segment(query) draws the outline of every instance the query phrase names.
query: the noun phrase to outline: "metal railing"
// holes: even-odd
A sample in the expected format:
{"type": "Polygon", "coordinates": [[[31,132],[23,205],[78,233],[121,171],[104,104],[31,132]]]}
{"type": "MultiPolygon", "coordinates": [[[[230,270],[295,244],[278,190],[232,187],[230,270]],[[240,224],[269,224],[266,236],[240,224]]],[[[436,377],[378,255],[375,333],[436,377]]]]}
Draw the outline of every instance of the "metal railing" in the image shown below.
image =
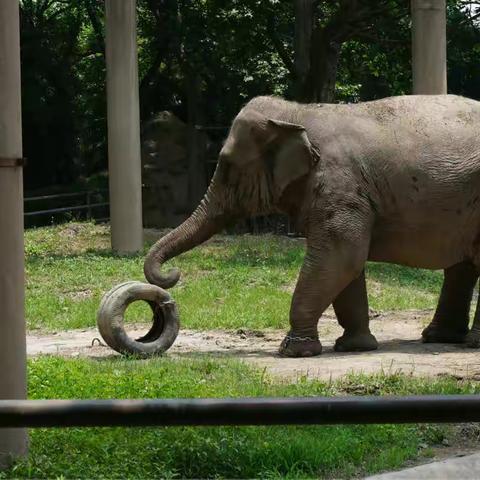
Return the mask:
{"type": "Polygon", "coordinates": [[[428,396],[388,397],[342,397],[210,399],[126,400],[0,400],[0,428],[33,427],[154,426],[228,426],[251,425],[323,425],[346,424],[448,423],[480,422],[480,395],[432,395],[428,396]]]}
{"type": "Polygon", "coordinates": [[[109,207],[109,202],[103,200],[108,190],[97,189],[99,190],[92,190],[68,193],[44,195],[28,197],[24,199],[25,210],[24,215],[26,222],[35,217],[47,217],[51,218],[56,215],[61,214],[79,212],[85,212],[82,218],[89,219],[93,219],[99,222],[106,221],[110,218],[107,216],[97,216],[93,213],[101,208],[105,209],[109,207]],[[30,206],[35,202],[44,204],[47,203],[70,201],[74,200],[78,197],[79,201],[72,205],[50,208],[42,208],[38,210],[32,210],[30,206]],[[98,201],[100,199],[103,201],[98,201]]]}

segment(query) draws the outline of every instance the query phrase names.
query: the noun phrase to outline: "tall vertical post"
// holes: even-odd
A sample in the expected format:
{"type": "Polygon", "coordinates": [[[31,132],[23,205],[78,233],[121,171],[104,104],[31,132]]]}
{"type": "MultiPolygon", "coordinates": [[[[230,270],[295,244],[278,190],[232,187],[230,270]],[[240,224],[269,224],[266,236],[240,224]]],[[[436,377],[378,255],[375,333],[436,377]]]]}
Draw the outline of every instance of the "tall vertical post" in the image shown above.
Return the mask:
{"type": "Polygon", "coordinates": [[[111,228],[112,248],[119,253],[133,253],[141,250],[143,243],[142,212],[142,192],[140,144],[139,93],[136,30],[136,0],[106,0],[106,51],[107,73],[108,142],[111,228]]]}
{"type": "Polygon", "coordinates": [[[413,94],[447,94],[446,32],[446,0],[412,0],[412,57],[413,79],[413,94]]]}
{"type": "MultiPolygon", "coordinates": [[[[26,338],[24,312],[24,256],[23,223],[23,183],[21,162],[22,152],[21,99],[19,18],[19,0],[0,0],[0,7],[0,399],[26,399],[26,338]]],[[[0,468],[7,468],[12,459],[25,455],[27,451],[27,434],[25,429],[3,429],[0,433],[0,468]]]]}

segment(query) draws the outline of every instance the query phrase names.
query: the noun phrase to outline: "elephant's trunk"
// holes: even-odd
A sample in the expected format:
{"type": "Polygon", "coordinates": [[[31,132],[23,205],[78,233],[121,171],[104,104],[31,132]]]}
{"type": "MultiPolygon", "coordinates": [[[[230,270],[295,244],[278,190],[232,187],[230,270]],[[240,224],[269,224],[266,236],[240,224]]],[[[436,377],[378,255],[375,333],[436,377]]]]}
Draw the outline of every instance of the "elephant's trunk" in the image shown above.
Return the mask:
{"type": "Polygon", "coordinates": [[[222,229],[225,224],[225,215],[217,213],[214,208],[208,194],[207,194],[200,204],[188,219],[175,229],[168,234],[157,241],[151,248],[146,257],[144,265],[144,270],[145,276],[149,283],[153,284],[165,289],[173,287],[178,281],[180,277],[180,271],[175,268],[163,274],[160,270],[163,263],[180,254],[191,249],[207,240],[222,229]]]}

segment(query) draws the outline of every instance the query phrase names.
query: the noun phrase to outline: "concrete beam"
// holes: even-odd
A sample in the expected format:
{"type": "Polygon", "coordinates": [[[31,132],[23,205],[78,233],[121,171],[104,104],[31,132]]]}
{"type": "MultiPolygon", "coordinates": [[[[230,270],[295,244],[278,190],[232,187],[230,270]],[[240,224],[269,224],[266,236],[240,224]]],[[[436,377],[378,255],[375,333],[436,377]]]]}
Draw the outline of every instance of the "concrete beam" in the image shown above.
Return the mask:
{"type": "MultiPolygon", "coordinates": [[[[0,399],[26,399],[26,338],[24,312],[24,256],[23,223],[23,182],[21,166],[14,166],[22,156],[21,100],[19,14],[19,0],[0,0],[0,7],[0,369],[0,399]]],[[[4,429],[0,435],[0,469],[7,468],[13,459],[23,456],[27,453],[27,434],[25,429],[4,429]]]]}
{"type": "Polygon", "coordinates": [[[447,94],[446,35],[446,0],[412,0],[412,57],[413,79],[413,94],[447,94]]]}
{"type": "Polygon", "coordinates": [[[136,27],[136,0],[106,0],[106,42],[108,134],[110,201],[112,248],[119,253],[135,253],[143,248],[142,211],[142,191],[140,143],[139,96],[136,27]]]}

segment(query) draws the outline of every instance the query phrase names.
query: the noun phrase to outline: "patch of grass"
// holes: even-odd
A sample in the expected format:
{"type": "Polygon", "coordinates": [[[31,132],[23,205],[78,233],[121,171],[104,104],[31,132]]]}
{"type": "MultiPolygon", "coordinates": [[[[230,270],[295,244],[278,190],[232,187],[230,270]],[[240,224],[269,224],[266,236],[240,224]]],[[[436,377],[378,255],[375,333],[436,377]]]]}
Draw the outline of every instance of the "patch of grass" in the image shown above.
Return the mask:
{"type": "Polygon", "coordinates": [[[366,272],[370,306],[375,310],[397,310],[420,309],[430,309],[435,308],[443,281],[443,276],[442,272],[410,268],[392,264],[378,263],[371,262],[367,264],[366,272]]]}
{"type": "MultiPolygon", "coordinates": [[[[422,450],[441,442],[448,433],[447,427],[404,425],[366,425],[362,426],[243,427],[239,428],[131,428],[39,429],[31,430],[31,454],[27,460],[0,474],[0,478],[293,478],[344,478],[398,468],[408,460],[417,458],[422,450]]],[[[339,383],[301,380],[294,383],[279,382],[244,364],[231,361],[158,359],[146,361],[118,359],[97,361],[81,359],[70,360],[54,357],[40,357],[29,361],[29,396],[34,399],[71,398],[162,398],[342,395],[352,393],[370,394],[479,393],[479,383],[455,381],[451,379],[431,380],[415,379],[400,375],[352,376],[339,383]]]]}
{"type": "MultiPolygon", "coordinates": [[[[302,241],[268,235],[260,236],[216,237],[211,241],[170,261],[168,265],[180,267],[183,279],[171,292],[179,306],[183,327],[197,329],[222,328],[232,329],[241,328],[287,328],[289,307],[291,296],[304,256],[304,247],[302,241]]],[[[145,252],[135,256],[117,256],[109,250],[109,231],[107,227],[84,223],[73,223],[60,226],[28,230],[26,234],[27,274],[27,288],[26,309],[28,328],[50,330],[91,327],[95,325],[96,312],[102,295],[115,285],[127,280],[143,280],[143,262],[145,252]]],[[[367,270],[370,305],[374,310],[393,310],[434,308],[441,284],[441,273],[383,264],[369,264],[367,270]]],[[[133,305],[127,314],[127,321],[150,321],[142,316],[145,310],[133,305]]]]}

